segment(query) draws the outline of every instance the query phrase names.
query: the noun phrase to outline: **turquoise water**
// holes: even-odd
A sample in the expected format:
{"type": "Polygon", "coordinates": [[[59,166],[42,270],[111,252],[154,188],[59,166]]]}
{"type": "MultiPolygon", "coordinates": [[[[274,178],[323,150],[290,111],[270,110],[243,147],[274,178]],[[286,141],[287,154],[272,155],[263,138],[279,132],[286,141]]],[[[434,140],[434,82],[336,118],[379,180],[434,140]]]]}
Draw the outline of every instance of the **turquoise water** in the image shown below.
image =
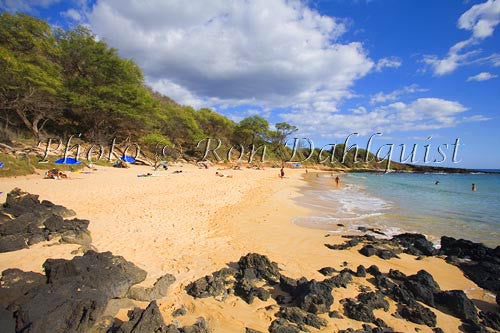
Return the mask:
{"type": "Polygon", "coordinates": [[[360,226],[375,227],[390,235],[404,231],[424,233],[436,241],[443,235],[464,238],[485,243],[490,246],[500,245],[500,174],[416,174],[394,173],[384,174],[354,173],[341,176],[343,187],[336,189],[332,176],[323,174],[318,177],[311,177],[311,185],[305,192],[301,202],[313,210],[312,216],[297,218],[295,222],[304,226],[318,227],[340,233],[354,231],[360,226]],[[471,190],[472,182],[478,187],[476,193],[471,190]],[[346,227],[338,227],[337,224],[344,224],[346,227]]]}

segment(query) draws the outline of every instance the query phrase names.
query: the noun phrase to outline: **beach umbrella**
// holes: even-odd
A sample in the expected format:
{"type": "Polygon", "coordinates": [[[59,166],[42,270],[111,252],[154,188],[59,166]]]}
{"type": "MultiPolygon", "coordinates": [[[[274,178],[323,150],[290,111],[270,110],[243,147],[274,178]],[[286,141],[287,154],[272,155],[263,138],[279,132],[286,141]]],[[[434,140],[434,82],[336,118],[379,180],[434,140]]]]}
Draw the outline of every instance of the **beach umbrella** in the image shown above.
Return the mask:
{"type": "Polygon", "coordinates": [[[136,159],[131,156],[130,156],[125,155],[121,157],[121,160],[128,163],[135,163],[136,159]]]}
{"type": "Polygon", "coordinates": [[[83,163],[74,158],[70,157],[65,157],[67,158],[61,158],[55,161],[55,164],[61,164],[78,165],[83,163]]]}

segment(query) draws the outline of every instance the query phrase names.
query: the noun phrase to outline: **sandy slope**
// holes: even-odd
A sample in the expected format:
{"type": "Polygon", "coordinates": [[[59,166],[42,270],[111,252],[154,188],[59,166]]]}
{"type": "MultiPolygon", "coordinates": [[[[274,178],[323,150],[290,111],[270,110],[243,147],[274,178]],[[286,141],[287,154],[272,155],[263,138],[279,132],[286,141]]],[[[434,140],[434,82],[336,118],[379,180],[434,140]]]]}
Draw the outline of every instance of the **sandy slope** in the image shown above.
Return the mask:
{"type": "MultiPolygon", "coordinates": [[[[418,261],[406,255],[388,261],[377,258],[366,258],[353,249],[344,251],[333,251],[326,248],[323,243],[343,242],[338,236],[324,238],[325,231],[307,229],[291,224],[291,217],[308,213],[305,209],[296,205],[296,200],[300,200],[299,186],[303,185],[301,170],[287,170],[287,179],[278,178],[278,169],[256,170],[229,170],[223,172],[233,178],[216,177],[214,168],[206,170],[187,165],[172,167],[170,171],[158,173],[159,177],[139,178],[137,174],[151,171],[146,167],[134,167],[130,169],[101,168],[92,174],[73,173],[70,180],[45,180],[39,175],[0,180],[0,200],[4,201],[6,193],[16,187],[75,210],[79,218],[89,219],[94,246],[100,251],[111,251],[133,262],[148,272],[148,279],[142,283],[149,286],[164,273],[174,274],[177,279],[170,292],[160,303],[166,320],[171,321],[171,312],[183,304],[188,308],[188,316],[175,318],[182,323],[190,325],[197,316],[204,316],[216,332],[244,332],[244,326],[266,331],[277,309],[264,309],[273,302],[256,300],[251,306],[232,296],[224,302],[209,299],[195,300],[185,293],[184,288],[189,282],[224,267],[226,263],[237,261],[244,253],[253,252],[268,255],[270,259],[277,262],[286,274],[292,277],[323,278],[316,270],[326,266],[340,268],[345,260],[354,271],[358,264],[369,266],[375,263],[384,273],[392,267],[410,275],[424,268],[433,275],[443,289],[465,289],[471,298],[490,302],[494,300],[469,280],[456,268],[437,258],[428,258],[418,261]],[[174,175],[172,170],[183,170],[174,175]]],[[[71,252],[79,246],[39,244],[29,249],[0,254],[0,271],[14,266],[26,270],[41,271],[45,258],[72,258],[71,252]]],[[[430,332],[429,327],[411,324],[393,317],[394,304],[389,312],[378,310],[374,313],[397,330],[407,332],[419,327],[424,332],[430,332]]],[[[340,309],[339,300],[357,294],[359,285],[367,283],[356,278],[348,289],[335,289],[333,309],[340,309]]],[[[450,332],[456,331],[460,320],[434,310],[438,316],[438,326],[450,332]]],[[[361,322],[330,320],[329,331],[351,327],[361,327],[361,322]]],[[[110,314],[126,317],[126,309],[118,311],[110,304],[110,314]]]]}

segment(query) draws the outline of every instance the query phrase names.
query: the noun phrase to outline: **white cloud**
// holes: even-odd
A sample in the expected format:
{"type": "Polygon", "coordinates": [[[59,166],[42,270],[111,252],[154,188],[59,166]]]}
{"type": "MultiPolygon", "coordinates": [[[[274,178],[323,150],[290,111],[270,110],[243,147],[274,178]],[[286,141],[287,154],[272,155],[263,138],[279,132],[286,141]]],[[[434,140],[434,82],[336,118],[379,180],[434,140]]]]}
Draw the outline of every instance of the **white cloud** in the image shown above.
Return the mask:
{"type": "Polygon", "coordinates": [[[144,70],[149,83],[157,90],[186,104],[196,100],[204,105],[224,104],[229,105],[250,104],[268,107],[276,106],[309,107],[324,111],[333,111],[340,100],[353,96],[351,89],[355,81],[368,73],[374,66],[360,42],[339,43],[336,39],[347,30],[342,21],[320,14],[301,1],[230,0],[156,1],[141,2],[130,0],[99,0],[88,14],[89,23],[93,30],[126,57],[133,58],[144,70]]]}
{"type": "Polygon", "coordinates": [[[492,35],[496,26],[500,23],[500,1],[496,0],[488,0],[488,1],[473,6],[460,17],[458,21],[458,27],[467,30],[472,31],[474,38],[481,39],[488,37],[492,35]]]}
{"type": "Polygon", "coordinates": [[[375,67],[376,72],[377,71],[381,71],[385,68],[397,68],[401,66],[402,65],[402,61],[399,58],[395,57],[390,57],[386,58],[380,58],[375,67]]]}
{"type": "Polygon", "coordinates": [[[77,22],[81,21],[83,18],[81,13],[75,9],[71,8],[73,9],[68,9],[67,11],[61,12],[61,14],[62,16],[70,19],[77,22]]]}
{"type": "Polygon", "coordinates": [[[492,35],[496,26],[500,23],[500,0],[487,0],[486,2],[472,6],[469,10],[462,14],[457,23],[458,28],[467,30],[472,32],[471,38],[457,43],[450,48],[446,57],[440,58],[435,55],[425,55],[423,61],[432,68],[435,75],[440,76],[451,73],[461,66],[474,62],[471,58],[481,51],[475,50],[463,53],[463,50],[474,45],[476,45],[484,39],[492,35]]]}
{"type": "Polygon", "coordinates": [[[419,98],[410,103],[399,102],[377,107],[370,111],[363,108],[352,109],[352,113],[317,113],[312,118],[306,109],[288,114],[282,114],[283,118],[299,127],[304,135],[316,136],[320,135],[325,138],[344,138],[351,133],[357,132],[361,135],[368,135],[378,132],[384,133],[412,131],[427,131],[445,128],[454,127],[466,121],[483,121],[488,119],[482,116],[460,117],[468,108],[458,102],[437,98],[419,98]]]}
{"type": "Polygon", "coordinates": [[[388,93],[379,92],[371,96],[370,100],[370,104],[384,103],[387,102],[396,100],[402,96],[406,94],[409,94],[419,92],[424,92],[429,90],[427,89],[421,88],[416,84],[411,84],[413,85],[403,87],[402,89],[398,89],[388,93]]]}
{"type": "Polygon", "coordinates": [[[492,74],[488,72],[482,72],[476,75],[472,76],[471,76],[466,80],[468,81],[484,81],[492,79],[498,77],[497,75],[492,74]]]}

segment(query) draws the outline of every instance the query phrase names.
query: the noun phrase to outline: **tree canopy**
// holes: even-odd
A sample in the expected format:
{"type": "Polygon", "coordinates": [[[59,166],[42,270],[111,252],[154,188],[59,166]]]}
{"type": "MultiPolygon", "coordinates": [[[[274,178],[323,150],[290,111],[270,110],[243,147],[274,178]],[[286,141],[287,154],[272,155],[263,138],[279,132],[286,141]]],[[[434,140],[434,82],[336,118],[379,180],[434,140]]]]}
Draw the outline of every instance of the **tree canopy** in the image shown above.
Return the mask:
{"type": "Polygon", "coordinates": [[[114,137],[131,138],[151,149],[160,144],[185,145],[196,145],[197,141],[207,137],[220,139],[226,146],[241,144],[246,146],[259,145],[263,143],[282,144],[297,128],[286,123],[278,123],[272,131],[268,120],[256,115],[245,118],[238,123],[208,108],[195,109],[189,106],[180,105],[170,98],[154,91],[146,85],[142,71],[132,60],[123,58],[103,40],[99,40],[88,28],[80,26],[68,30],[54,29],[45,21],[23,14],[1,13],[0,18],[0,80],[0,133],[3,139],[14,133],[32,136],[39,140],[51,136],[67,136],[80,133],[85,140],[98,143],[107,142],[114,137]]]}

